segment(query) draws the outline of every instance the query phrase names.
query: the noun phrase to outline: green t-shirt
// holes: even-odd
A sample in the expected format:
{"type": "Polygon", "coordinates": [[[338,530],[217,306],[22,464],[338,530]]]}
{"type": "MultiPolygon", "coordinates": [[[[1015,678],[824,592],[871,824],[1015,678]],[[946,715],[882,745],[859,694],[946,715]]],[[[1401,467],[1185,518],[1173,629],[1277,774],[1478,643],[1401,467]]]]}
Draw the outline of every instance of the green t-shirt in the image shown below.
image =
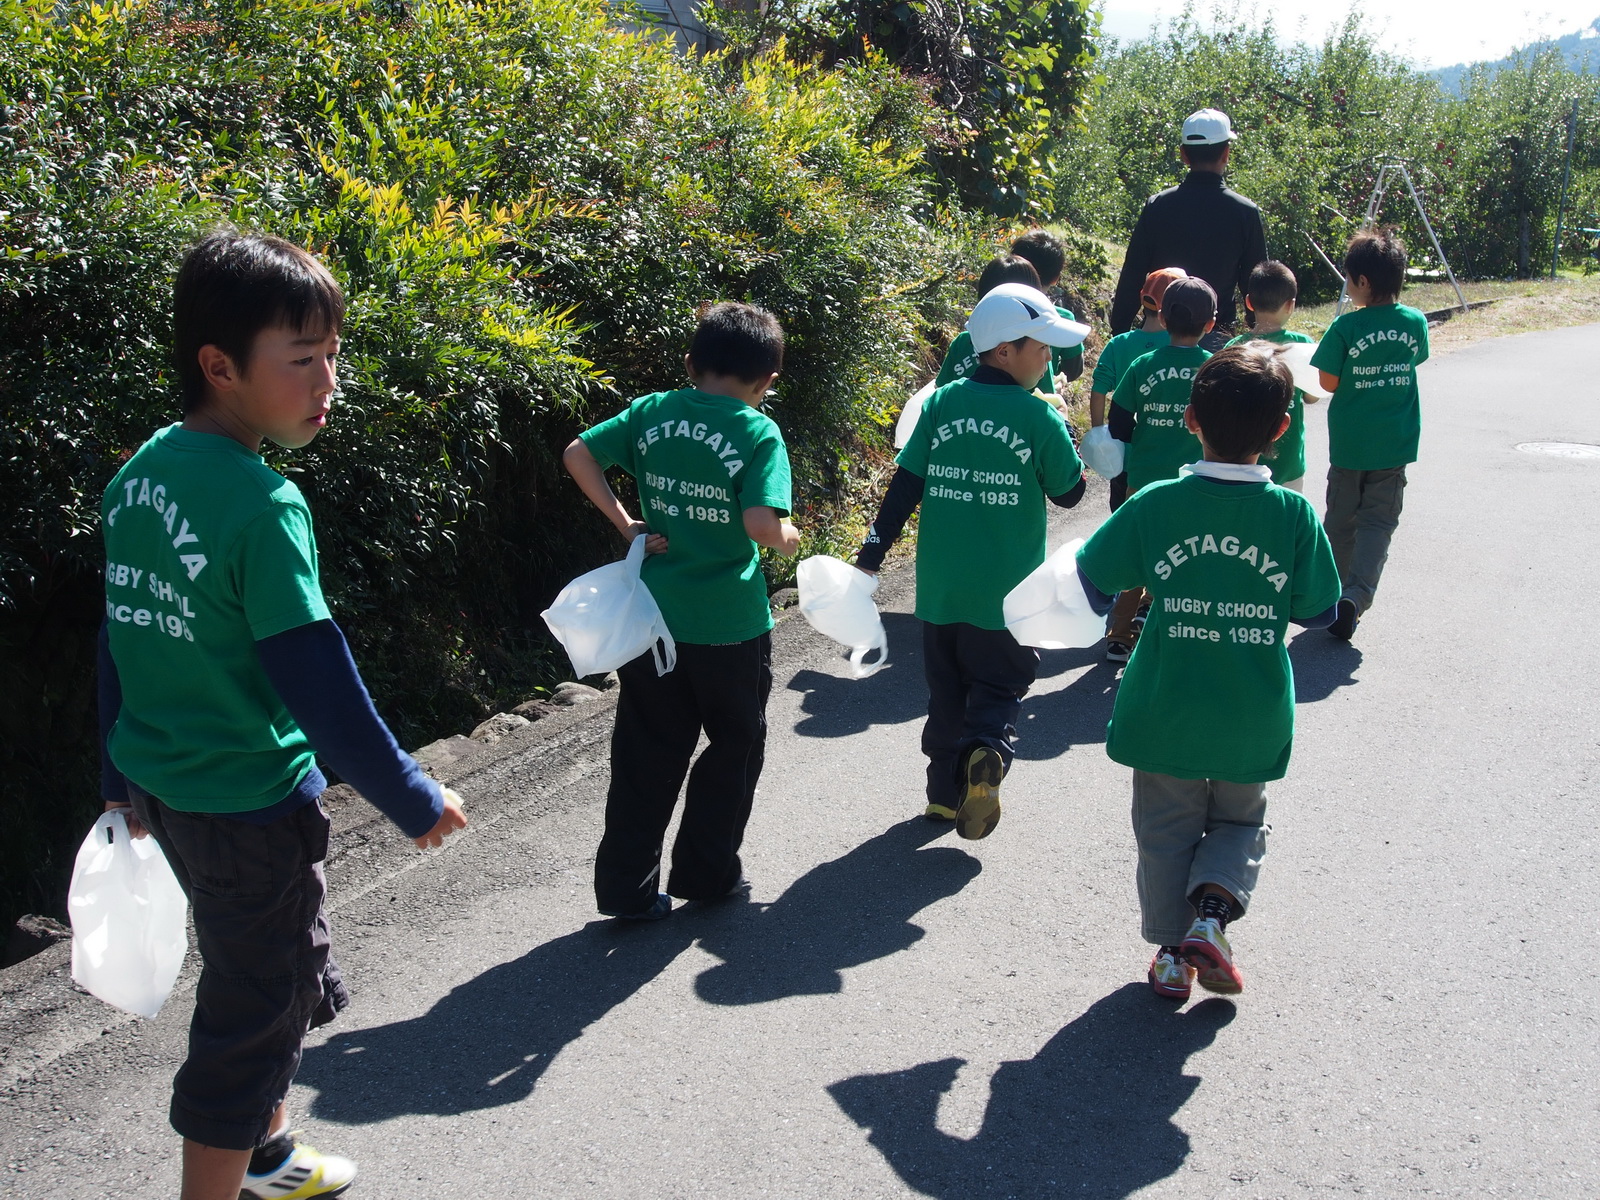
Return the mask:
{"type": "Polygon", "coordinates": [[[1127,368],[1138,358],[1151,351],[1169,345],[1169,335],[1166,330],[1139,330],[1126,331],[1111,338],[1101,351],[1092,376],[1092,391],[1107,395],[1113,394],[1127,368]]]}
{"type": "MultiPolygon", "coordinates": [[[[980,366],[978,355],[973,349],[970,334],[963,330],[952,340],[935,382],[936,388],[971,375],[980,366]]],[[[1052,354],[1052,378],[1038,382],[1040,389],[1046,392],[1054,392],[1054,376],[1067,372],[1072,361],[1082,359],[1083,349],[1080,344],[1072,347],[1057,347],[1052,354]]],[[[1071,311],[1058,306],[1056,312],[1067,319],[1076,321],[1076,317],[1071,311]]]]}
{"type": "Polygon", "coordinates": [[[1328,404],[1329,458],[1333,466],[1353,470],[1378,470],[1403,466],[1417,459],[1421,425],[1420,406],[1415,367],[1429,358],[1427,319],[1421,311],[1396,303],[1359,308],[1337,317],[1324,335],[1312,360],[1313,367],[1339,377],[1341,383],[1328,404]]]}
{"type": "Polygon", "coordinates": [[[995,385],[959,380],[935,392],[927,402],[914,432],[896,463],[926,480],[918,531],[916,616],[934,624],[965,623],[988,629],[1003,629],[1002,601],[1007,593],[1045,559],[1045,498],[1069,492],[1082,476],[1082,467],[1062,419],[1052,406],[1016,385],[995,385]]]}
{"type": "MultiPolygon", "coordinates": [[[[1261,463],[1269,468],[1274,482],[1283,483],[1303,477],[1306,469],[1305,455],[1304,392],[1296,387],[1293,393],[1288,414],[1290,421],[1289,427],[1267,454],[1262,456],[1261,463]]],[[[1240,335],[1226,344],[1231,347],[1254,340],[1260,340],[1278,344],[1310,343],[1315,340],[1304,334],[1288,330],[1280,330],[1272,333],[1260,334],[1252,332],[1240,335]]]]}
{"type": "Polygon", "coordinates": [[[1133,438],[1126,452],[1127,492],[1130,496],[1149,483],[1175,478],[1180,468],[1201,458],[1202,452],[1198,438],[1187,430],[1183,420],[1196,370],[1212,355],[1199,347],[1175,347],[1168,345],[1146,353],[1130,364],[1118,388],[1113,402],[1136,416],[1133,438]]]}
{"type": "Polygon", "coordinates": [[[619,414],[580,435],[602,468],[617,466],[637,480],[644,520],[651,531],[669,538],[667,553],[646,556],[641,573],[675,640],[693,644],[727,644],[756,638],[774,627],[757,545],[744,531],[743,512],[762,505],[786,514],[792,510],[790,465],[781,432],[771,418],[738,399],[688,388],[640,397],[619,414]]]}
{"type": "Polygon", "coordinates": [[[255,642],[330,616],[320,588],[311,517],[298,488],[265,465],[261,457],[230,438],[184,430],[176,424],[155,434],[118,472],[104,494],[101,516],[106,556],[106,610],[110,647],[122,687],[123,705],[107,741],[112,761],[125,776],[176,810],[230,814],[263,808],[283,800],[314,766],[314,751],[267,679],[257,655],[255,642]]]}
{"type": "Polygon", "coordinates": [[[1112,759],[1136,769],[1182,777],[1249,783],[1282,778],[1290,756],[1294,715],[1293,675],[1284,639],[1289,619],[1320,615],[1339,601],[1340,586],[1331,548],[1310,503],[1299,495],[1269,483],[1225,483],[1187,474],[1152,486],[1131,498],[1098,529],[1079,553],[1078,565],[1095,586],[1107,594],[1142,586],[1153,596],[1149,617],[1121,682],[1108,728],[1107,752],[1112,759]]]}

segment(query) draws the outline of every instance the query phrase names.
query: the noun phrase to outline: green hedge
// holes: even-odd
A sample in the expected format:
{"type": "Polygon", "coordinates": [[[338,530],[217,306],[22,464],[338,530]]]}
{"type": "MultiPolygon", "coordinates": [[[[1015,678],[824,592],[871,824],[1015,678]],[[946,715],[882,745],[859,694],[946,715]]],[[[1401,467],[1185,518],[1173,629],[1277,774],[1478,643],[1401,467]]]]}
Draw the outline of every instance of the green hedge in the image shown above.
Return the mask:
{"type": "Polygon", "coordinates": [[[559,676],[564,665],[536,618],[564,580],[623,549],[561,473],[558,453],[574,432],[642,392],[677,385],[697,304],[716,298],[749,298],[779,313],[791,342],[774,414],[791,446],[807,553],[857,536],[860,481],[882,468],[882,432],[926,354],[929,329],[968,299],[960,284],[985,248],[977,225],[932,204],[921,156],[933,114],[921,89],[876,58],[826,71],[787,60],[781,48],[743,62],[685,59],[614,26],[600,0],[374,3],[295,0],[187,6],[0,0],[0,671],[11,684],[0,707],[0,790],[8,836],[0,851],[0,913],[57,909],[71,850],[95,807],[91,648],[102,602],[97,498],[121,459],[177,410],[167,351],[169,284],[185,244],[219,221],[280,233],[324,255],[350,294],[340,398],[327,431],[306,451],[269,458],[304,488],[316,515],[326,590],[386,715],[410,745],[459,729],[559,676]]]}

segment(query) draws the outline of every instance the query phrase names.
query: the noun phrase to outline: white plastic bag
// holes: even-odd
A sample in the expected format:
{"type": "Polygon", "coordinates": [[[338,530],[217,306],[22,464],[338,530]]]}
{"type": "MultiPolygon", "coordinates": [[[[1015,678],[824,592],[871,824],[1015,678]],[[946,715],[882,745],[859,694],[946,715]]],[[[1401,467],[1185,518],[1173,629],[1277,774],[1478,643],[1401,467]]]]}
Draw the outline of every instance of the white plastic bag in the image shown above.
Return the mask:
{"type": "Polygon", "coordinates": [[[820,555],[807,558],[798,565],[797,576],[800,612],[817,632],[851,649],[849,664],[852,678],[861,679],[876,673],[886,662],[886,636],[878,610],[872,598],[878,584],[878,579],[839,559],[820,555]],[[870,663],[865,659],[876,650],[878,658],[870,663]]]}
{"type": "Polygon", "coordinates": [[[658,675],[669,673],[676,665],[676,647],[658,606],[639,576],[645,555],[645,535],[636,537],[624,559],[595,569],[569,582],[541,616],[568,654],[578,677],[609,673],[648,651],[653,654],[658,675]]]}
{"type": "Polygon", "coordinates": [[[1104,636],[1105,618],[1092,610],[1077,572],[1076,555],[1084,544],[1084,539],[1074,539],[1051,555],[1011,591],[1003,600],[1003,614],[1006,626],[1019,644],[1044,649],[1084,648],[1095,645],[1104,636]]]}
{"type": "Polygon", "coordinates": [[[1320,343],[1289,343],[1282,348],[1282,357],[1290,368],[1296,386],[1314,401],[1328,398],[1331,394],[1321,387],[1319,370],[1311,366],[1311,360],[1320,343]]]}
{"type": "Polygon", "coordinates": [[[78,851],[68,895],[68,909],[72,927],[71,968],[73,980],[107,1004],[141,1016],[155,1017],[170,993],[185,957],[187,900],[155,838],[131,839],[123,810],[101,815],[78,851]]]}
{"type": "Polygon", "coordinates": [[[935,381],[931,380],[908,399],[899,416],[896,427],[894,444],[896,449],[901,449],[906,445],[914,431],[926,402],[932,395],[935,389],[935,381]]]}
{"type": "Polygon", "coordinates": [[[1078,448],[1078,454],[1084,463],[1108,481],[1123,473],[1125,463],[1125,443],[1112,437],[1107,425],[1093,427],[1085,434],[1078,448]]]}

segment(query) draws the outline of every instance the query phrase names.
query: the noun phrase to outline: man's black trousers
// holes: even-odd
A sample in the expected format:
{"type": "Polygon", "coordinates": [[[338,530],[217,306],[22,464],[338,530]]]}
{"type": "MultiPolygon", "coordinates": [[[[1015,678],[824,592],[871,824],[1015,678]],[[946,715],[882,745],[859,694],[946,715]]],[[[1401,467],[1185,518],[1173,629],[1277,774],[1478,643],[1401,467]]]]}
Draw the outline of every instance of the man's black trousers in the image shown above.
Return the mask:
{"type": "Polygon", "coordinates": [[[924,665],[929,692],[928,715],[922,734],[922,749],[927,758],[927,802],[956,808],[961,766],[967,753],[979,744],[998,750],[1007,770],[1013,757],[1012,745],[1023,698],[1036,679],[1038,651],[1020,645],[1008,630],[991,630],[964,623],[944,624],[924,623],[924,665]]]}
{"type": "Polygon", "coordinates": [[[683,818],[673,848],[667,893],[685,900],[715,899],[727,893],[741,878],[740,848],[764,760],[766,707],[771,687],[771,633],[747,641],[720,645],[678,643],[675,670],[659,677],[649,652],[619,669],[620,691],[611,750],[611,776],[603,838],[596,857],[595,886],[598,908],[606,914],[634,914],[649,908],[658,892],[663,839],[687,773],[683,818]],[[702,729],[710,742],[690,771],[690,763],[702,729]]]}

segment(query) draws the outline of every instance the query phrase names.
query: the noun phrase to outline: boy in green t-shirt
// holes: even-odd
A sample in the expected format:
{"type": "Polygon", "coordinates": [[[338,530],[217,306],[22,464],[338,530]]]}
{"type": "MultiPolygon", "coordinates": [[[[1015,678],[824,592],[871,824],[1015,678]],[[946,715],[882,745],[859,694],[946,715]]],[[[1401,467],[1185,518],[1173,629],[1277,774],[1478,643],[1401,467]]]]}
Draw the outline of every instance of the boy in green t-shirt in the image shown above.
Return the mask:
{"type": "Polygon", "coordinates": [[[692,387],[639,397],[619,414],[583,433],[566,448],[563,462],[585,494],[627,539],[645,534],[648,554],[641,574],[678,646],[676,667],[660,676],[649,651],[621,668],[604,833],[595,861],[595,894],[602,915],[638,920],[657,920],[671,912],[671,897],[709,902],[747,889],[738,854],[764,760],[773,620],[758,550],[764,546],[791,557],[799,549],[799,535],[792,523],[790,465],[781,432],[758,408],[781,368],[785,336],[775,316],[756,306],[726,302],[709,307],[698,322],[685,362],[692,387]],[[617,499],[603,472],[614,465],[636,478],[643,517],[635,519],[617,499]],[[663,839],[687,774],[684,808],[665,891],[658,890],[663,839]],[[689,770],[702,731],[710,743],[689,770]]]}
{"type": "MultiPolygon", "coordinates": [[[[1046,229],[1035,227],[1015,239],[1010,248],[1010,253],[1025,259],[1035,267],[1040,279],[1039,290],[1049,295],[1059,287],[1066,263],[1065,250],[1060,240],[1046,229]]],[[[1050,373],[1045,377],[1043,391],[1059,395],[1064,385],[1080,378],[1084,369],[1083,346],[1079,344],[1054,349],[1050,373]]],[[[1057,304],[1056,313],[1067,321],[1077,323],[1076,313],[1057,304]]]]}
{"type": "MultiPolygon", "coordinates": [[[[1184,425],[1183,417],[1195,371],[1211,356],[1198,341],[1215,326],[1216,294],[1204,280],[1188,276],[1167,281],[1162,291],[1159,310],[1169,342],[1134,359],[1120,378],[1107,416],[1111,437],[1127,443],[1125,492],[1129,497],[1150,483],[1175,477],[1180,468],[1199,457],[1200,443],[1184,425]]],[[[1141,589],[1133,589],[1114,605],[1107,633],[1106,658],[1112,662],[1127,662],[1138,639],[1148,598],[1141,589]]]]}
{"type": "MultiPolygon", "coordinates": [[[[1297,281],[1291,269],[1281,262],[1270,260],[1257,264],[1250,274],[1244,304],[1256,316],[1253,330],[1231,339],[1229,347],[1259,339],[1274,344],[1312,343],[1314,338],[1285,328],[1296,307],[1297,281]]],[[[1297,387],[1291,403],[1289,428],[1262,460],[1270,469],[1274,483],[1298,492],[1304,491],[1305,455],[1304,404],[1316,401],[1297,387]]]]}
{"type": "Polygon", "coordinates": [[[1138,492],[1091,537],[1078,555],[1079,575],[1096,608],[1105,609],[1115,591],[1142,586],[1154,596],[1151,614],[1118,690],[1106,744],[1109,757],[1133,768],[1133,821],[1139,856],[1137,878],[1144,938],[1158,947],[1147,976],[1158,995],[1186,999],[1195,980],[1214,992],[1237,993],[1243,984],[1223,930],[1248,909],[1267,841],[1265,783],[1285,775],[1293,738],[1294,683],[1285,638],[1289,621],[1317,628],[1333,620],[1339,585],[1331,550],[1311,507],[1303,497],[1272,484],[1258,459],[1286,429],[1293,385],[1288,367],[1269,348],[1253,344],[1225,349],[1200,367],[1183,421],[1201,442],[1204,461],[1138,492]]]}
{"type": "MultiPolygon", "coordinates": [[[[1187,277],[1187,272],[1180,268],[1162,268],[1147,275],[1140,297],[1142,320],[1141,327],[1113,336],[1100,352],[1092,377],[1089,403],[1091,428],[1106,425],[1108,403],[1129,366],[1145,354],[1169,344],[1170,338],[1161,317],[1160,308],[1166,289],[1173,281],[1187,277]]],[[[1125,471],[1109,482],[1110,511],[1115,512],[1127,496],[1127,476],[1125,471]]]]}
{"type": "Polygon", "coordinates": [[[1330,463],[1324,522],[1344,585],[1337,618],[1328,629],[1334,637],[1349,641],[1361,617],[1372,605],[1403,504],[1407,465],[1417,459],[1421,422],[1416,368],[1430,356],[1427,319],[1419,310],[1397,303],[1406,271],[1406,250],[1391,228],[1363,230],[1350,241],[1345,258],[1348,297],[1359,307],[1334,319],[1312,358],[1324,389],[1332,393],[1328,413],[1330,463]]]}
{"type": "Polygon", "coordinates": [[[379,718],[322,595],[310,513],[298,488],[264,463],[262,441],[297,450],[318,436],[331,408],[345,299],[328,270],[303,250],[279,239],[223,231],[190,249],[175,281],[173,329],[184,420],[157,433],[118,471],[105,492],[101,515],[107,564],[99,675],[103,798],[108,809],[130,810],[129,833],[154,836],[190,901],[201,962],[187,1058],[174,1081],[169,1120],[183,1138],[182,1194],[186,1200],[329,1197],[344,1192],[356,1174],[353,1163],[294,1142],[285,1103],[307,1029],[326,1023],[349,1001],[329,944],[323,866],[329,835],[318,756],[425,848],[467,824],[457,797],[425,776],[379,718]]]}
{"type": "Polygon", "coordinates": [[[1045,558],[1045,497],[1066,508],[1083,495],[1082,467],[1060,414],[1031,392],[1050,365],[1052,347],[1082,342],[1089,330],[1062,317],[1042,292],[1012,283],[989,292],[972,311],[967,328],[982,360],[978,371],[933,393],[897,461],[898,468],[855,564],[873,574],[919,504],[916,614],[924,623],[924,666],[930,694],[921,747],[927,758],[925,816],[956,821],[959,835],[970,840],[988,836],[1000,819],[999,787],[1011,761],[1016,719],[1037,671],[1038,651],[1019,645],[1004,625],[1002,599],[1045,558]]]}

